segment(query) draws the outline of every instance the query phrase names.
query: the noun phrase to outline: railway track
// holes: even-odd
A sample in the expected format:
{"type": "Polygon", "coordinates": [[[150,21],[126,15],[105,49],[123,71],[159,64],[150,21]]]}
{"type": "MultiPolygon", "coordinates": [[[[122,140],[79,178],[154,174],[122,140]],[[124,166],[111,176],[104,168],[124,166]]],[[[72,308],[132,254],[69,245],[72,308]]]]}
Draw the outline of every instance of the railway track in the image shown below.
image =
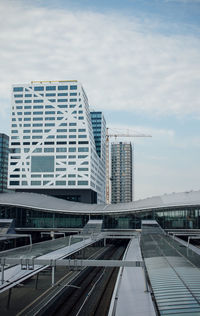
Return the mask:
{"type": "MultiPolygon", "coordinates": [[[[63,293],[57,297],[57,300],[47,305],[39,313],[35,314],[40,316],[45,315],[54,315],[59,316],[63,315],[72,316],[81,316],[85,315],[89,316],[96,315],[102,316],[107,314],[115,282],[117,276],[118,268],[108,268],[96,267],[94,268],[90,267],[85,269],[74,279],[71,287],[67,287],[63,293]]],[[[123,246],[115,245],[106,251],[99,259],[120,259],[125,251],[126,246],[124,244],[123,246]]]]}

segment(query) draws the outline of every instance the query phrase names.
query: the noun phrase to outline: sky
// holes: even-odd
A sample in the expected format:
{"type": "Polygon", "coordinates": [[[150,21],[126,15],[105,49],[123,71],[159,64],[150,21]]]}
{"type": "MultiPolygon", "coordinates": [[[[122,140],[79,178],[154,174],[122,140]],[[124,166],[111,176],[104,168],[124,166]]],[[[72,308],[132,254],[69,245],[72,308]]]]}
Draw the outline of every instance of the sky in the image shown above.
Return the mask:
{"type": "Polygon", "coordinates": [[[103,110],[110,133],[151,134],[152,138],[118,138],[117,141],[131,141],[134,145],[134,196],[136,200],[152,196],[168,193],[196,190],[200,190],[200,18],[200,0],[53,0],[0,0],[0,132],[10,134],[11,84],[27,83],[36,80],[68,80],[77,79],[82,83],[88,97],[91,110],[103,110]]]}

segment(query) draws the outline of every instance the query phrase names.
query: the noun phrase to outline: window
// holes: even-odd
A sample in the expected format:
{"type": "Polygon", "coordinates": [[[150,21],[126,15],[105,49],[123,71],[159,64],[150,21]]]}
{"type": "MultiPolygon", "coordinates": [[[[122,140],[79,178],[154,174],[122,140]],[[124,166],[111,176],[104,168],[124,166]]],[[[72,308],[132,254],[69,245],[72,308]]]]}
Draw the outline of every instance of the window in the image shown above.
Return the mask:
{"type": "Polygon", "coordinates": [[[43,103],[43,100],[41,99],[34,99],[34,101],[32,102],[37,103],[43,103]]]}
{"type": "MultiPolygon", "coordinates": [[[[44,119],[40,117],[38,119],[38,117],[35,117],[34,116],[33,121],[42,121],[44,119]]],[[[25,120],[25,119],[24,118],[24,120],[25,120]]]]}
{"type": "Polygon", "coordinates": [[[69,150],[69,152],[76,152],[76,148],[70,147],[69,150]]]}
{"type": "Polygon", "coordinates": [[[68,96],[68,93],[58,93],[58,96],[68,96]]]}
{"type": "Polygon", "coordinates": [[[45,114],[49,115],[47,114],[51,115],[49,114],[55,114],[55,111],[45,111],[45,114]]]}
{"type": "Polygon", "coordinates": [[[57,132],[67,132],[67,129],[57,129],[57,132]]]}
{"type": "Polygon", "coordinates": [[[73,102],[77,102],[77,99],[71,99],[68,101],[73,102]]]}
{"type": "Polygon", "coordinates": [[[13,90],[15,92],[23,91],[23,87],[14,87],[13,90]]]}
{"type": "Polygon", "coordinates": [[[57,138],[67,138],[67,135],[57,135],[56,139],[57,138]]]}
{"type": "Polygon", "coordinates": [[[33,153],[38,152],[42,152],[42,148],[38,148],[34,149],[33,153]]]}
{"type": "Polygon", "coordinates": [[[56,159],[66,159],[68,157],[65,155],[58,155],[57,154],[56,159]]]}
{"type": "Polygon", "coordinates": [[[44,87],[42,86],[35,86],[34,89],[34,91],[44,91],[44,87]]]}
{"type": "Polygon", "coordinates": [[[12,186],[16,185],[19,185],[19,181],[10,181],[10,185],[14,185],[12,186]]]}
{"type": "Polygon", "coordinates": [[[24,109],[31,109],[31,106],[24,106],[24,109]]]}
{"type": "Polygon", "coordinates": [[[78,152],[88,152],[89,150],[89,148],[87,147],[79,147],[78,150],[78,152]]]}
{"type": "Polygon", "coordinates": [[[45,120],[55,120],[55,117],[46,117],[45,120]]]}
{"type": "Polygon", "coordinates": [[[41,111],[37,111],[33,112],[33,115],[43,115],[43,112],[41,111]]]}
{"type": "Polygon", "coordinates": [[[40,127],[44,125],[41,123],[35,123],[34,122],[33,127],[40,127]]]}
{"type": "Polygon", "coordinates": [[[88,185],[88,181],[78,181],[78,185],[88,185]]]}
{"type": "Polygon", "coordinates": [[[15,98],[22,97],[23,97],[23,94],[15,94],[14,96],[15,98]]]}
{"type": "Polygon", "coordinates": [[[31,181],[31,185],[41,185],[41,181],[31,181]]]}
{"type": "Polygon", "coordinates": [[[56,96],[56,93],[46,93],[46,96],[49,97],[50,96],[51,97],[56,96]]]}
{"type": "Polygon", "coordinates": [[[46,89],[47,91],[52,90],[56,90],[56,86],[46,86],[46,89]]]}
{"type": "Polygon", "coordinates": [[[63,147],[64,148],[60,147],[62,148],[56,148],[56,152],[66,152],[67,150],[67,149],[63,147]]]}
{"type": "Polygon", "coordinates": [[[45,108],[48,109],[46,108],[50,109],[48,108],[54,108],[54,107],[50,105],[46,105],[45,108]]]}
{"type": "Polygon", "coordinates": [[[25,94],[25,97],[32,97],[32,94],[25,94]]]}
{"type": "Polygon", "coordinates": [[[54,148],[44,148],[44,152],[54,152],[54,148]]]}
{"type": "Polygon", "coordinates": [[[58,99],[58,102],[68,102],[68,100],[66,99],[58,99]]]}
{"type": "Polygon", "coordinates": [[[77,93],[70,93],[70,96],[77,96],[77,93]]]}
{"type": "Polygon", "coordinates": [[[64,141],[57,141],[57,143],[55,144],[60,145],[64,145],[68,143],[64,141]]]}
{"type": "Polygon", "coordinates": [[[54,156],[32,156],[31,159],[31,172],[54,172],[54,156]]]}
{"type": "Polygon", "coordinates": [[[33,129],[32,132],[35,133],[42,133],[44,131],[40,129],[33,129]]]}
{"type": "Polygon", "coordinates": [[[70,88],[70,90],[77,90],[77,85],[71,85],[70,88]]]}
{"type": "Polygon", "coordinates": [[[76,123],[69,123],[69,126],[76,126],[78,124],[76,123]]]}
{"type": "Polygon", "coordinates": [[[56,181],[56,185],[66,185],[66,181],[56,181]]]}
{"type": "Polygon", "coordinates": [[[32,139],[42,139],[42,136],[32,136],[32,139]]]}
{"type": "MultiPolygon", "coordinates": [[[[69,106],[65,105],[58,105],[59,108],[67,108],[69,106]]],[[[62,113],[62,112],[61,111],[61,113],[62,113]]]]}
{"type": "Polygon", "coordinates": [[[32,103],[32,100],[25,100],[25,103],[32,103]]]}
{"type": "Polygon", "coordinates": [[[75,185],[76,183],[76,181],[74,181],[70,180],[69,182],[68,180],[68,185],[75,185]]]}
{"type": "Polygon", "coordinates": [[[32,107],[34,108],[32,109],[43,109],[43,106],[41,105],[37,105],[32,107]]]}
{"type": "Polygon", "coordinates": [[[19,104],[23,103],[23,100],[15,100],[16,105],[17,104],[19,104]]]}
{"type": "Polygon", "coordinates": [[[66,85],[61,85],[63,86],[58,86],[58,90],[68,90],[68,86],[66,85]]]}
{"type": "Polygon", "coordinates": [[[45,123],[45,125],[46,127],[55,126],[55,123],[45,123]]]}

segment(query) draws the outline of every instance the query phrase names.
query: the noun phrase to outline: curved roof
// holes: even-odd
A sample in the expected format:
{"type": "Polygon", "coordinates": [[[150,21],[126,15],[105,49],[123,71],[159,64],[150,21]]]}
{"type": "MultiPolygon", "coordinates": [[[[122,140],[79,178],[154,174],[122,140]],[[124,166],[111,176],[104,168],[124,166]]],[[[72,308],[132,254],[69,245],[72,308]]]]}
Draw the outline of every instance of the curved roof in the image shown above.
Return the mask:
{"type": "Polygon", "coordinates": [[[74,213],[77,214],[121,214],[148,210],[155,209],[184,206],[200,206],[200,190],[198,191],[194,191],[178,193],[167,194],[160,196],[156,196],[128,203],[112,204],[107,205],[105,204],[90,204],[74,202],[68,201],[54,197],[41,194],[33,193],[15,192],[4,193],[0,194],[0,205],[16,206],[39,210],[56,212],[68,214],[74,213]]]}

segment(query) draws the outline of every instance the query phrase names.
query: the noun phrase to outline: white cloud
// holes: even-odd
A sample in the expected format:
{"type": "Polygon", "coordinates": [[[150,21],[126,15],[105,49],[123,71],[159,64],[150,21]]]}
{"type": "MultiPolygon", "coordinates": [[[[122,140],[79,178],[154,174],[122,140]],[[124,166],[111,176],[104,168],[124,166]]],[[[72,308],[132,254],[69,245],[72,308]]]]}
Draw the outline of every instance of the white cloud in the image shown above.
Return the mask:
{"type": "MultiPolygon", "coordinates": [[[[159,114],[175,113],[179,115],[194,112],[199,112],[199,102],[200,98],[199,81],[200,60],[199,56],[200,46],[199,40],[193,37],[184,36],[165,36],[152,29],[151,21],[144,21],[111,13],[103,14],[92,12],[74,12],[65,9],[61,10],[36,7],[25,7],[18,5],[11,5],[7,2],[0,2],[1,19],[0,24],[0,54],[1,68],[0,95],[8,100],[10,96],[10,87],[12,83],[28,82],[34,80],[78,79],[82,82],[88,95],[91,105],[100,109],[120,109],[132,111],[152,111],[159,114]]],[[[9,105],[4,103],[1,108],[9,105]]]]}

